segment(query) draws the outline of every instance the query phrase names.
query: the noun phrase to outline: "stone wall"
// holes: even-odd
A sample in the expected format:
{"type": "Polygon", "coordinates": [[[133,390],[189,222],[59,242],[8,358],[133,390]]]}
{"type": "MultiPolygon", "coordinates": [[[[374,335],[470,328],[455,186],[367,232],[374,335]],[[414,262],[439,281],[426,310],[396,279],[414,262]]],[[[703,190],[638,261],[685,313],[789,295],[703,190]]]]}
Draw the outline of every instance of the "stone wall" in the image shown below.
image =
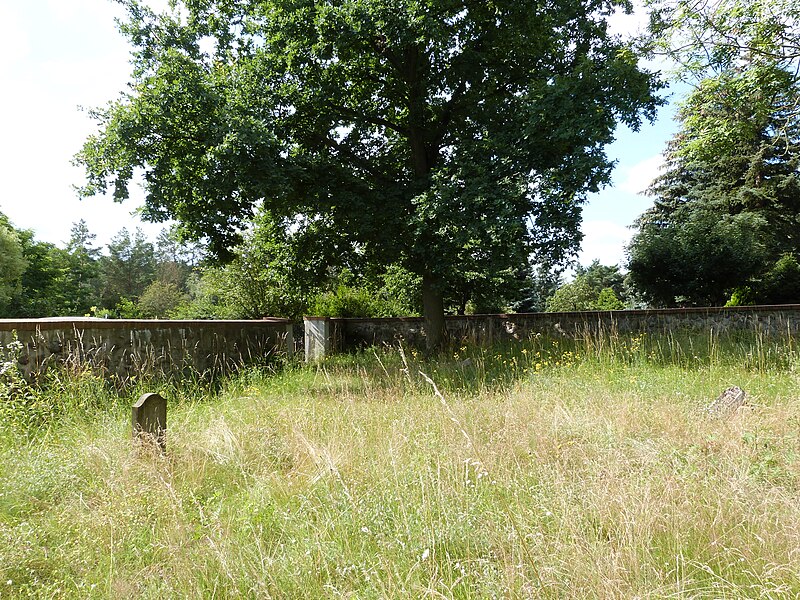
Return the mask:
{"type": "Polygon", "coordinates": [[[18,361],[26,376],[32,377],[54,364],[86,366],[123,379],[141,373],[167,375],[184,374],[188,371],[196,373],[226,372],[242,364],[263,361],[275,354],[290,354],[295,352],[291,321],[281,319],[268,319],[253,321],[118,320],[86,318],[54,318],[27,320],[0,320],[0,345],[6,346],[16,338],[23,345],[18,361]]]}
{"type": "MultiPolygon", "coordinates": [[[[535,334],[562,336],[600,332],[637,333],[641,332],[658,333],[681,331],[727,333],[745,331],[769,334],[785,334],[800,335],[800,305],[721,307],[675,309],[516,314],[452,316],[445,317],[448,337],[455,342],[466,342],[484,344],[506,340],[524,340],[535,334]]],[[[355,319],[334,319],[330,319],[333,339],[331,348],[340,350],[365,345],[396,344],[400,339],[410,346],[421,347],[425,345],[423,318],[355,319]]]]}

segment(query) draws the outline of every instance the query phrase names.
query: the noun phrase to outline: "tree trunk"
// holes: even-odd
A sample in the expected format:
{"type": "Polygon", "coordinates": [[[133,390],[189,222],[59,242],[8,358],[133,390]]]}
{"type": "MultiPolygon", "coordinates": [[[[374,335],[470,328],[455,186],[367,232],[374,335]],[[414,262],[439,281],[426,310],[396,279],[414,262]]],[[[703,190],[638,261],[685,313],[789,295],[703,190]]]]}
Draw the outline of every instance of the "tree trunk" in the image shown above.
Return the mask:
{"type": "Polygon", "coordinates": [[[422,282],[423,310],[427,347],[428,352],[439,350],[442,346],[445,339],[445,327],[443,294],[437,280],[429,275],[424,275],[422,282]]]}
{"type": "MultiPolygon", "coordinates": [[[[417,192],[431,188],[430,178],[432,167],[439,149],[432,146],[428,129],[426,109],[428,105],[427,96],[423,74],[428,72],[429,64],[421,64],[424,58],[424,54],[419,47],[412,45],[405,48],[404,59],[406,72],[402,74],[408,84],[408,96],[407,100],[408,114],[408,140],[411,152],[412,167],[416,176],[417,192]]],[[[424,326],[428,353],[442,349],[445,339],[444,303],[442,287],[438,278],[429,273],[424,273],[422,280],[422,291],[424,326]]]]}

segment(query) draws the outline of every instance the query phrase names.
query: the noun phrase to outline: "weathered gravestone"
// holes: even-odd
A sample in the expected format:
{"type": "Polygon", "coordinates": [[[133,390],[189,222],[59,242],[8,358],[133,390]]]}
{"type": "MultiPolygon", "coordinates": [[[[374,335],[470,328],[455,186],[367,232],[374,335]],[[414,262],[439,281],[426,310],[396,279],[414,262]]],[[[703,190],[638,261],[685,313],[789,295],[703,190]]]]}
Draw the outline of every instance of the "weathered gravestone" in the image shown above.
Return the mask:
{"type": "Polygon", "coordinates": [[[132,409],[132,427],[134,440],[155,442],[162,451],[166,452],[166,427],[167,405],[166,400],[156,393],[149,393],[141,396],[132,409]]]}
{"type": "Polygon", "coordinates": [[[718,398],[711,403],[707,409],[709,416],[713,417],[724,418],[731,416],[742,406],[746,404],[746,392],[737,386],[732,386],[724,391],[718,398]]]}

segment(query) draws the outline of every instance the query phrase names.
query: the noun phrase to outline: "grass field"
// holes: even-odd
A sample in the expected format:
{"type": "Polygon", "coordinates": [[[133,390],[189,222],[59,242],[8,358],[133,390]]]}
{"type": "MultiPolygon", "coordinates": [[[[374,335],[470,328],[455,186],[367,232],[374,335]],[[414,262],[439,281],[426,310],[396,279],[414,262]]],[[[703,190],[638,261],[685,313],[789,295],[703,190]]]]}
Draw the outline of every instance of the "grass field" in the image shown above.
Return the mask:
{"type": "Polygon", "coordinates": [[[89,374],[52,377],[46,391],[4,411],[0,439],[0,598],[797,598],[800,594],[800,364],[791,338],[771,343],[755,335],[736,340],[608,336],[572,341],[537,338],[517,346],[486,349],[459,347],[433,360],[395,349],[335,357],[314,368],[295,364],[241,373],[213,393],[187,383],[156,388],[143,384],[120,395],[89,374]],[[167,455],[133,449],[130,439],[130,405],[139,393],[159,389],[170,399],[167,455]],[[730,384],[746,389],[751,405],[728,419],[709,418],[704,408],[730,384]]]}

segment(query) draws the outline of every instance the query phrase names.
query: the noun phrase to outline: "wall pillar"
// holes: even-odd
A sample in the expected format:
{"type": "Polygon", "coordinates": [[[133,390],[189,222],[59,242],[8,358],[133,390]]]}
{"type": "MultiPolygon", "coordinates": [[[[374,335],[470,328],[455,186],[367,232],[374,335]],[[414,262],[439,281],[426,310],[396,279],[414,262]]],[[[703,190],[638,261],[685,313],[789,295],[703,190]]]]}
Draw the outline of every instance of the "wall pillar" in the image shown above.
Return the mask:
{"type": "Polygon", "coordinates": [[[329,317],[304,317],[305,333],[305,358],[306,362],[316,362],[321,360],[331,353],[332,345],[333,328],[329,317]]]}

